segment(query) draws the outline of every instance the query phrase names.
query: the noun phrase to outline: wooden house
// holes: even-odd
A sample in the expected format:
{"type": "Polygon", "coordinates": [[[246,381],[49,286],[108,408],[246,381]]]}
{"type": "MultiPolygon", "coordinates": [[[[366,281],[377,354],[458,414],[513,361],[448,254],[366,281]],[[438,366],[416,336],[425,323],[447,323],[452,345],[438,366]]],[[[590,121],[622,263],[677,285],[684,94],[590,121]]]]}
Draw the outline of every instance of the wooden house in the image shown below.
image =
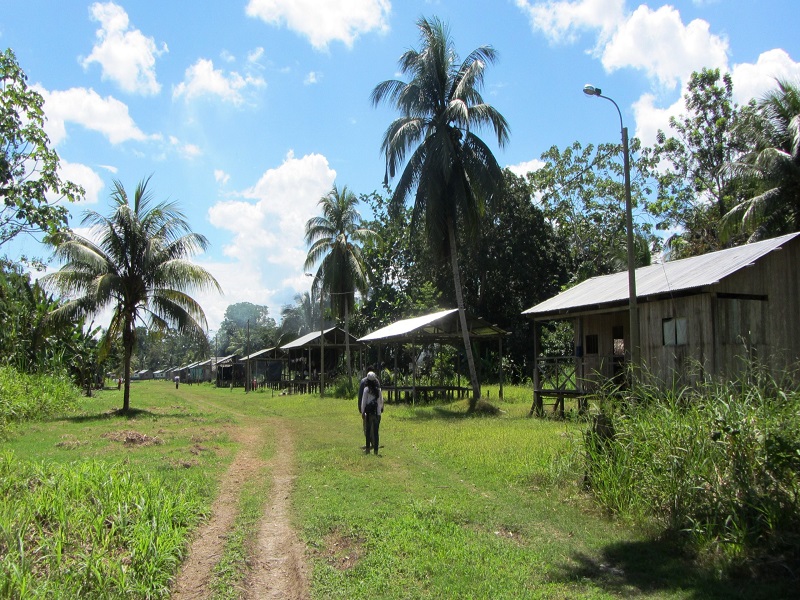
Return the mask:
{"type": "MultiPolygon", "coordinates": [[[[640,352],[643,373],[665,386],[691,383],[701,377],[733,378],[744,368],[744,360],[756,359],[777,375],[793,369],[800,358],[800,232],[698,256],[636,269],[637,304],[639,308],[640,352]]],[[[537,335],[534,341],[537,362],[534,379],[535,396],[534,407],[540,410],[543,397],[555,397],[563,409],[563,395],[587,393],[606,380],[624,377],[630,348],[629,294],[627,271],[587,280],[523,312],[535,322],[570,319],[574,330],[574,357],[563,358],[539,357],[537,335]]]]}

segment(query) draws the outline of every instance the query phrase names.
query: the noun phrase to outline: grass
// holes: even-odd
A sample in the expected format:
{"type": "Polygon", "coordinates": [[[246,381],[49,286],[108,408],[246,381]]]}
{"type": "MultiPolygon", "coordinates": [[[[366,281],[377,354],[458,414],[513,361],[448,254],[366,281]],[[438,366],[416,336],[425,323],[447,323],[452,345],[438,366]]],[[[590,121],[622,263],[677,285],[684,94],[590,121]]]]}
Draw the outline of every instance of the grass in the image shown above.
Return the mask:
{"type": "MultiPolygon", "coordinates": [[[[364,455],[360,418],[351,399],[247,393],[192,385],[177,389],[161,382],[139,382],[132,387],[132,405],[137,411],[128,419],[114,413],[120,401],[119,391],[103,391],[97,398],[83,400],[79,413],[21,427],[0,448],[29,467],[81,472],[94,469],[97,486],[126,474],[141,485],[158,482],[166,494],[186,491],[194,524],[207,510],[216,492],[216,483],[236,451],[230,431],[240,425],[261,425],[269,432],[271,422],[278,418],[293,434],[298,466],[292,495],[293,522],[308,548],[312,565],[312,598],[788,598],[794,589],[791,581],[720,580],[718,573],[680,554],[671,543],[601,514],[567,466],[586,424],[526,418],[531,402],[531,391],[507,387],[504,400],[499,401],[496,388],[489,395],[502,411],[496,416],[466,416],[466,402],[418,407],[388,405],[381,427],[381,456],[364,455]],[[125,445],[119,432],[133,431],[162,443],[125,445]]],[[[268,476],[242,486],[235,529],[228,535],[224,557],[218,566],[215,598],[233,598],[246,570],[252,540],[268,489],[268,476]]],[[[31,560],[4,565],[0,582],[6,582],[14,568],[27,575],[28,598],[59,595],[49,590],[73,589],[76,581],[93,566],[91,552],[50,580],[31,560]],[[68,579],[73,587],[53,587],[68,579]]],[[[149,562],[153,584],[148,591],[128,585],[126,598],[159,597],[165,577],[174,576],[189,530],[181,530],[175,551],[174,537],[165,563],[149,562]]],[[[44,504],[30,493],[15,494],[9,512],[25,513],[44,504]]],[[[109,542],[108,558],[131,553],[132,542],[109,542]]],[[[54,535],[44,528],[28,535],[31,549],[54,535]]],[[[158,527],[149,527],[132,539],[155,544],[158,527]]],[[[72,515],[81,513],[80,502],[70,499],[61,510],[72,515]]],[[[38,528],[49,522],[37,516],[32,519],[38,528]]],[[[105,591],[94,597],[121,597],[105,591]]],[[[95,541],[84,547],[101,548],[95,541]]]]}

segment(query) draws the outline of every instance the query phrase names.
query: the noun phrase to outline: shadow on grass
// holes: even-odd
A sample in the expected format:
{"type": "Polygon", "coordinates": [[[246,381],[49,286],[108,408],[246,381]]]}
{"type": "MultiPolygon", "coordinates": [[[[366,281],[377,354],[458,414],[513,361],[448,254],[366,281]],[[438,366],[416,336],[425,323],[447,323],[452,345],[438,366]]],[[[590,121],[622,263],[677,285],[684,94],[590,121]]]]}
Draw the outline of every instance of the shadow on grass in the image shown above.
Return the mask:
{"type": "Polygon", "coordinates": [[[414,414],[395,417],[400,420],[428,421],[433,420],[453,420],[483,418],[491,418],[497,416],[478,411],[471,413],[466,412],[463,410],[450,408],[446,405],[439,406],[431,404],[410,407],[414,414]]]}
{"type": "Polygon", "coordinates": [[[135,420],[143,418],[190,418],[199,416],[199,413],[193,412],[183,412],[163,413],[142,409],[129,409],[126,413],[120,409],[116,409],[100,413],[75,415],[57,418],[49,419],[51,421],[67,421],[73,423],[87,423],[114,419],[121,420],[135,420]]]}
{"type": "Polygon", "coordinates": [[[594,584],[613,594],[626,597],[647,593],[680,593],[682,597],[696,599],[737,599],[760,600],[784,598],[797,598],[797,582],[786,579],[778,579],[767,581],[744,578],[740,579],[721,578],[712,570],[698,565],[682,553],[675,542],[652,540],[616,543],[607,546],[601,550],[599,557],[592,557],[581,553],[573,556],[574,566],[562,566],[557,569],[564,581],[589,580],[594,584]]]}

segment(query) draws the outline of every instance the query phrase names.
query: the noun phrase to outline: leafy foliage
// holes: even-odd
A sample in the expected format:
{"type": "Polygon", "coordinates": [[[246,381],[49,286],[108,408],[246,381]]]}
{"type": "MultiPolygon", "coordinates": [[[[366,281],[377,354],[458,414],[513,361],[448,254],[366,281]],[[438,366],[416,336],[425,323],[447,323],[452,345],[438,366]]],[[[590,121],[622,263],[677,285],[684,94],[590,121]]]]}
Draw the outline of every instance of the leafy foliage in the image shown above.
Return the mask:
{"type": "Polygon", "coordinates": [[[215,351],[225,354],[234,354],[243,355],[248,351],[254,351],[274,346],[278,337],[276,322],[269,315],[269,310],[267,306],[254,304],[249,302],[240,302],[228,306],[214,340],[215,351]]]}
{"type": "MultiPolygon", "coordinates": [[[[545,166],[527,175],[532,192],[539,200],[545,217],[567,243],[568,260],[567,269],[571,276],[569,284],[578,283],[590,277],[612,273],[625,269],[627,256],[623,172],[623,165],[620,159],[622,149],[620,144],[602,144],[596,148],[591,145],[584,148],[578,141],[560,151],[555,145],[541,156],[545,166]]],[[[634,138],[630,145],[631,157],[631,192],[633,207],[642,206],[649,192],[651,161],[645,156],[639,156],[640,142],[634,138]]],[[[649,265],[651,251],[657,247],[657,241],[652,234],[650,224],[646,222],[635,222],[636,266],[649,265]]]]}
{"type": "Polygon", "coordinates": [[[58,173],[59,159],[57,153],[49,147],[49,140],[44,130],[43,100],[41,95],[27,86],[27,77],[20,67],[12,50],[8,49],[0,55],[0,201],[0,247],[20,234],[36,232],[54,234],[65,229],[68,221],[68,211],[61,201],[74,201],[83,195],[83,189],[68,181],[62,181],[58,173]]]}
{"type": "Polygon", "coordinates": [[[3,262],[0,266],[0,321],[3,325],[0,329],[0,355],[4,364],[11,365],[21,372],[30,373],[52,373],[56,376],[62,373],[70,375],[76,384],[86,388],[88,395],[101,374],[97,338],[100,328],[94,328],[82,319],[60,322],[49,318],[51,312],[59,307],[59,303],[36,282],[31,282],[30,277],[18,264],[3,262]]]}
{"type": "Polygon", "coordinates": [[[652,156],[669,167],[658,174],[658,198],[648,204],[648,210],[659,219],[658,227],[663,230],[677,228],[681,231],[669,239],[672,258],[679,258],[721,249],[726,245],[720,231],[720,220],[740,198],[746,187],[741,179],[735,177],[729,167],[748,150],[748,140],[740,127],[743,117],[743,110],[733,102],[732,76],[728,73],[721,74],[719,69],[704,69],[692,74],[684,100],[686,113],[669,120],[672,136],[659,130],[652,156]]]}
{"type": "Polygon", "coordinates": [[[409,197],[414,197],[411,227],[423,225],[433,256],[450,259],[454,287],[473,392],[471,406],[475,406],[481,394],[466,324],[465,308],[459,270],[456,234],[459,222],[468,235],[473,233],[482,214],[502,180],[502,172],[491,150],[475,132],[485,128],[493,132],[500,147],[506,143],[509,135],[508,124],[500,112],[484,102],[481,93],[486,65],[493,62],[497,55],[493,48],[484,45],[469,53],[464,61],[460,62],[448,29],[441,21],[421,18],[417,23],[421,39],[421,48],[406,51],[399,60],[401,72],[410,76],[410,81],[388,80],[378,84],[372,92],[373,105],[388,101],[400,114],[385,131],[381,147],[386,159],[386,178],[399,176],[391,201],[393,213],[400,211],[409,197]]]}
{"type": "Polygon", "coordinates": [[[646,523],[654,523],[663,531],[688,534],[690,543],[723,570],[735,570],[744,563],[756,564],[756,572],[776,560],[792,568],[800,563],[797,550],[800,537],[800,394],[782,389],[775,381],[758,376],[757,369],[746,369],[740,381],[723,384],[710,382],[696,390],[678,390],[666,398],[659,391],[642,389],[638,405],[611,414],[610,435],[586,434],[586,471],[592,491],[599,503],[613,512],[646,523]]]}
{"type": "Polygon", "coordinates": [[[136,324],[141,320],[151,329],[166,331],[173,324],[179,332],[193,331],[202,332],[205,321],[203,310],[185,289],[220,289],[215,279],[206,271],[188,260],[196,251],[206,249],[208,242],[204,236],[191,232],[188,223],[174,202],[151,204],[152,196],[147,187],[149,177],[138,184],[131,202],[122,184],[117,181],[112,196],[112,213],[108,218],[93,211],[86,211],[83,224],[91,227],[92,240],[70,231],[48,238],[56,258],[65,263],[59,271],[45,276],[44,281],[65,295],[68,299],[50,314],[56,320],[68,320],[89,315],[96,315],[108,307],[113,311],[109,328],[104,339],[107,350],[114,339],[121,338],[124,352],[123,369],[124,386],[123,411],[129,410],[131,359],[136,340],[136,324]]]}
{"type": "Polygon", "coordinates": [[[0,438],[4,437],[11,423],[42,419],[54,415],[70,411],[76,406],[78,398],[78,390],[65,374],[29,374],[7,365],[0,365],[0,438]]]}
{"type": "Polygon", "coordinates": [[[752,183],[753,192],[731,209],[725,216],[725,229],[729,233],[738,229],[749,234],[751,241],[800,230],[800,83],[780,80],[776,89],[769,92],[758,102],[754,112],[742,123],[741,130],[751,143],[751,151],[732,165],[732,172],[752,183]]]}

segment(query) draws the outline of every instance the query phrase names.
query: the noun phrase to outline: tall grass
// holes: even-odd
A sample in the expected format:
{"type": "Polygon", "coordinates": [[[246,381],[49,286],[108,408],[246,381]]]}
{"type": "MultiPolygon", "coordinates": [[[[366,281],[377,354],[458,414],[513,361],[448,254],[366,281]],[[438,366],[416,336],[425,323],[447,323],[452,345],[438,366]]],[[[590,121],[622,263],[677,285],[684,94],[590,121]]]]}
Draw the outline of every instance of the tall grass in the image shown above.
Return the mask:
{"type": "Polygon", "coordinates": [[[166,597],[169,592],[169,583],[182,557],[188,531],[202,516],[200,495],[188,481],[183,489],[175,490],[157,478],[144,474],[132,474],[124,465],[95,461],[65,464],[39,464],[18,459],[6,451],[0,457],[0,598],[91,598],[166,597]]]}
{"type": "Polygon", "coordinates": [[[72,409],[77,403],[80,393],[66,374],[28,374],[17,370],[10,366],[0,366],[0,438],[4,437],[11,423],[42,418],[72,409]]]}
{"type": "Polygon", "coordinates": [[[588,432],[584,441],[586,479],[597,501],[612,512],[640,523],[680,535],[720,572],[746,568],[762,573],[765,567],[796,568],[800,561],[800,393],[781,390],[772,380],[745,380],[727,384],[707,383],[693,390],[686,389],[667,395],[643,388],[635,405],[605,413],[606,425],[588,432]]]}

